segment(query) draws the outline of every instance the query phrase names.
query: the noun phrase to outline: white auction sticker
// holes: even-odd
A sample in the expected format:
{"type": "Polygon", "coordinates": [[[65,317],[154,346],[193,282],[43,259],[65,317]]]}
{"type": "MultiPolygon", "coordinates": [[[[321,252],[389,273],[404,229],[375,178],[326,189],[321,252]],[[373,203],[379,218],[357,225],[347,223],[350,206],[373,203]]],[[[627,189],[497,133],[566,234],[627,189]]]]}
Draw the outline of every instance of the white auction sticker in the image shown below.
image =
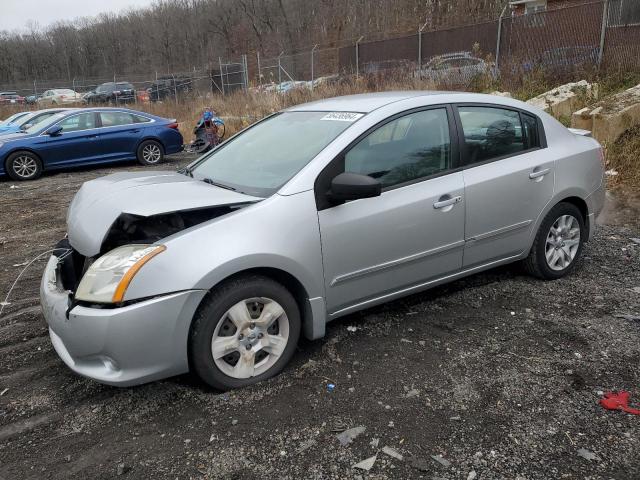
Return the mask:
{"type": "Polygon", "coordinates": [[[359,119],[365,115],[361,113],[345,112],[333,112],[328,114],[321,118],[321,120],[343,121],[346,122],[353,122],[359,119]]]}

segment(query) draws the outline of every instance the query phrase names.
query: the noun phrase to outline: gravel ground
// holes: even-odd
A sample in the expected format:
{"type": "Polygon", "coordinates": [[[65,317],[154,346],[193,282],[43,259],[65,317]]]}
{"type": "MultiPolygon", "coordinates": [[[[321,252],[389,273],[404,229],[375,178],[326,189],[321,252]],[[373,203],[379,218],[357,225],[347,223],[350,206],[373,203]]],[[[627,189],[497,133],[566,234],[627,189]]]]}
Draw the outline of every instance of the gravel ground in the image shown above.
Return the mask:
{"type": "MultiPolygon", "coordinates": [[[[326,339],[313,342],[302,341],[291,365],[278,377],[256,386],[224,394],[210,391],[189,375],[128,389],[111,388],[76,376],[58,359],[51,346],[38,303],[38,284],[44,261],[37,261],[18,283],[0,319],[0,479],[104,479],[117,477],[135,479],[363,478],[490,479],[627,479],[640,478],[640,418],[602,409],[597,402],[603,391],[625,389],[640,401],[640,246],[630,239],[640,237],[638,209],[615,201],[608,210],[578,269],[567,279],[546,283],[524,276],[516,267],[502,268],[338,320],[328,326],[326,339]],[[368,471],[353,466],[372,457],[376,460],[368,471]]],[[[0,180],[0,292],[2,299],[25,262],[51,247],[64,233],[65,208],[82,182],[113,171],[140,167],[129,165],[56,174],[23,185],[0,180]]],[[[170,169],[189,161],[185,155],[170,160],[170,169]]]]}

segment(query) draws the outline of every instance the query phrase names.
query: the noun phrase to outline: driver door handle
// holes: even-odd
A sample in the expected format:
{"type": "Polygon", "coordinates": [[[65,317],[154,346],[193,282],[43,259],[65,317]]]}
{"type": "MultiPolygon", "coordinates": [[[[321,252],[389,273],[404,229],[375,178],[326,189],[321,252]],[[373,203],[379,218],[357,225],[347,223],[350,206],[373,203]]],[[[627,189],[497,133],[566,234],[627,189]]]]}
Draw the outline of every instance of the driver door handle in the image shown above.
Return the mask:
{"type": "Polygon", "coordinates": [[[436,209],[440,209],[453,205],[462,201],[462,197],[461,196],[457,196],[448,199],[442,200],[439,201],[434,203],[433,206],[436,209]]]}
{"type": "Polygon", "coordinates": [[[541,177],[549,173],[551,169],[547,168],[545,169],[535,170],[529,174],[529,178],[533,180],[534,179],[541,177]]]}

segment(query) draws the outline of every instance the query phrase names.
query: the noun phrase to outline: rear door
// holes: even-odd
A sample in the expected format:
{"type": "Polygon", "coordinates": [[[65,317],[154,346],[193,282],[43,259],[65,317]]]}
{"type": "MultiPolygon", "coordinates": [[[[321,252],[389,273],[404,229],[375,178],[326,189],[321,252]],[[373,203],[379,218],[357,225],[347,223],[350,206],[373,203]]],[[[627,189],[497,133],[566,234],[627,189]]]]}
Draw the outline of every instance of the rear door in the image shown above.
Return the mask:
{"type": "Polygon", "coordinates": [[[366,304],[460,270],[464,243],[463,173],[457,167],[457,144],[451,111],[445,105],[397,116],[365,135],[323,171],[316,182],[316,196],[318,204],[328,312],[334,314],[358,304],[366,304]],[[332,205],[326,202],[326,194],[332,178],[345,171],[367,175],[378,179],[383,185],[382,196],[332,205]]]}
{"type": "Polygon", "coordinates": [[[469,268],[482,264],[519,255],[527,248],[532,229],[538,216],[553,197],[554,189],[555,162],[547,148],[541,121],[537,117],[522,111],[501,106],[474,104],[457,106],[457,122],[459,126],[463,156],[466,207],[464,267],[469,268]]]}
{"type": "Polygon", "coordinates": [[[100,127],[98,131],[100,137],[99,142],[99,149],[105,160],[110,159],[118,159],[133,158],[142,131],[143,125],[136,122],[136,117],[129,112],[113,110],[99,112],[100,123],[100,127]]]}

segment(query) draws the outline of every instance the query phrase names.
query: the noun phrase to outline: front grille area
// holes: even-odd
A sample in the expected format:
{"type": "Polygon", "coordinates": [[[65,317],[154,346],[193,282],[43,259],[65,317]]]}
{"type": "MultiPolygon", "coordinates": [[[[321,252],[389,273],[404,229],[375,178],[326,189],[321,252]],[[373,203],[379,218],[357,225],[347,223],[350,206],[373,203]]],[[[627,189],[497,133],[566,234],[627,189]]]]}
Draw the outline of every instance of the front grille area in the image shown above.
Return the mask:
{"type": "Polygon", "coordinates": [[[90,259],[82,255],[71,247],[68,240],[66,238],[57,243],[55,254],[59,259],[57,267],[59,277],[64,289],[75,293],[81,279],[84,273],[90,264],[90,259]]]}

